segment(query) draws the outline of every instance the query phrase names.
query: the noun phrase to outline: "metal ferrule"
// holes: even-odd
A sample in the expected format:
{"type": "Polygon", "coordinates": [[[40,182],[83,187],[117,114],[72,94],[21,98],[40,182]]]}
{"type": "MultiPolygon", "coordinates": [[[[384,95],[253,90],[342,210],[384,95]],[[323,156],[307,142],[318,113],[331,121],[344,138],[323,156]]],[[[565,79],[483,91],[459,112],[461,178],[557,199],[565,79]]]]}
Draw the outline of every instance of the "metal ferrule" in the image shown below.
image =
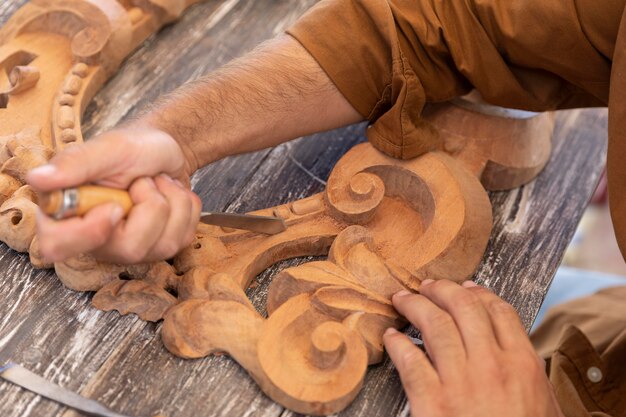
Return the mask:
{"type": "Polygon", "coordinates": [[[77,211],[79,201],[78,194],[78,190],[74,188],[66,189],[63,192],[62,204],[59,210],[55,213],[54,217],[56,220],[60,220],[69,217],[75,216],[77,211]]]}

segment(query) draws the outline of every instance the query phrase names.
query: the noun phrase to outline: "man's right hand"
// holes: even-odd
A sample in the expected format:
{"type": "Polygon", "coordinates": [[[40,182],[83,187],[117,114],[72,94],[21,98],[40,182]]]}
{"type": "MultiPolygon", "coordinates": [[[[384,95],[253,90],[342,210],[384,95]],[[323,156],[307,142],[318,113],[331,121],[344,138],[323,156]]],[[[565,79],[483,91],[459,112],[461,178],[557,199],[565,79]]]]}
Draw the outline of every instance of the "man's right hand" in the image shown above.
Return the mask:
{"type": "Polygon", "coordinates": [[[361,121],[364,117],[357,112],[335,86],[317,62],[299,42],[287,35],[282,35],[217,71],[182,87],[166,97],[160,99],[140,121],[67,149],[52,159],[48,165],[32,171],[27,180],[35,190],[49,191],[92,183],[129,190],[135,206],[126,219],[121,219],[121,212],[111,204],[96,208],[83,217],[56,222],[42,215],[38,221],[40,251],[49,261],[59,261],[83,253],[91,253],[101,260],[119,263],[134,263],[167,259],[191,242],[198,222],[201,203],[195,195],[169,178],[185,183],[194,170],[223,157],[271,147],[291,139],[361,121]]]}
{"type": "Polygon", "coordinates": [[[189,166],[179,145],[171,136],[160,130],[144,125],[135,125],[114,130],[81,144],[69,147],[52,158],[48,164],[32,170],[27,177],[28,182],[36,191],[50,191],[83,185],[89,183],[129,190],[134,206],[125,219],[119,205],[107,204],[94,208],[84,216],[56,221],[40,212],[37,221],[37,231],[41,253],[46,260],[56,262],[84,253],[91,253],[99,260],[117,263],[130,264],[168,259],[193,241],[201,210],[201,200],[183,184],[189,184],[189,166]]]}

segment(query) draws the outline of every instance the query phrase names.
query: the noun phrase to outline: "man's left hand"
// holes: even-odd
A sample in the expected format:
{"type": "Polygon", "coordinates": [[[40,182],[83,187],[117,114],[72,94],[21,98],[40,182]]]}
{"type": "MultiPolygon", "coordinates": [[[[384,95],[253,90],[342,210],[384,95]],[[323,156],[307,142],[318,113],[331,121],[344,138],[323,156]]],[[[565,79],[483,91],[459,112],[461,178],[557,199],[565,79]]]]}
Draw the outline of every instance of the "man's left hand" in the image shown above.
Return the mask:
{"type": "Polygon", "coordinates": [[[537,356],[515,309],[492,292],[469,281],[461,285],[445,280],[438,281],[426,280],[421,285],[419,294],[400,291],[392,299],[395,308],[421,331],[426,353],[413,344],[405,335],[389,328],[384,336],[385,346],[399,373],[408,398],[413,416],[443,417],[496,416],[519,417],[534,417],[563,416],[545,372],[545,363],[537,356]]]}

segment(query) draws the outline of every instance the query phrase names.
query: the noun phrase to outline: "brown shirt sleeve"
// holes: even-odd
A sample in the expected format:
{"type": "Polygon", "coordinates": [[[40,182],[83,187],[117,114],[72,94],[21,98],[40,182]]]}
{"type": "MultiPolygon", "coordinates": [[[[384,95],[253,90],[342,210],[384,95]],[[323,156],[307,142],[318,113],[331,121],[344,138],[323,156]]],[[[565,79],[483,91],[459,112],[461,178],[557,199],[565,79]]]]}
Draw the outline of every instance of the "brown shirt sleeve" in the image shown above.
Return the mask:
{"type": "Polygon", "coordinates": [[[437,133],[419,118],[425,103],[449,100],[476,88],[487,102],[501,106],[538,111],[561,108],[607,105],[611,58],[624,0],[609,0],[601,4],[588,0],[528,0],[523,2],[490,0],[322,0],[287,31],[300,42],[320,64],[342,93],[361,114],[373,123],[367,134],[371,142],[382,151],[398,158],[411,158],[439,146],[437,133]]]}

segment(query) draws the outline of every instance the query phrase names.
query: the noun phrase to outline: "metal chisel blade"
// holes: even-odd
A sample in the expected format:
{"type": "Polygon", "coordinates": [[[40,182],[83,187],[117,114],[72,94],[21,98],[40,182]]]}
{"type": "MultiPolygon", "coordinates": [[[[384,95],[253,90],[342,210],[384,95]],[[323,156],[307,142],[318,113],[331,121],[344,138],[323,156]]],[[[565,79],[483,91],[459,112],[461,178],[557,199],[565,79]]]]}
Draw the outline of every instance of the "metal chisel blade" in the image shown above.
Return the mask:
{"type": "Polygon", "coordinates": [[[232,213],[210,212],[203,212],[200,219],[201,222],[208,224],[237,229],[241,229],[260,233],[271,234],[277,234],[287,229],[283,219],[276,217],[239,214],[232,213]]]}
{"type": "Polygon", "coordinates": [[[127,416],[113,412],[96,401],[88,399],[55,384],[14,363],[10,363],[0,368],[0,377],[19,386],[42,396],[92,416],[103,417],[129,417],[127,416]]]}

